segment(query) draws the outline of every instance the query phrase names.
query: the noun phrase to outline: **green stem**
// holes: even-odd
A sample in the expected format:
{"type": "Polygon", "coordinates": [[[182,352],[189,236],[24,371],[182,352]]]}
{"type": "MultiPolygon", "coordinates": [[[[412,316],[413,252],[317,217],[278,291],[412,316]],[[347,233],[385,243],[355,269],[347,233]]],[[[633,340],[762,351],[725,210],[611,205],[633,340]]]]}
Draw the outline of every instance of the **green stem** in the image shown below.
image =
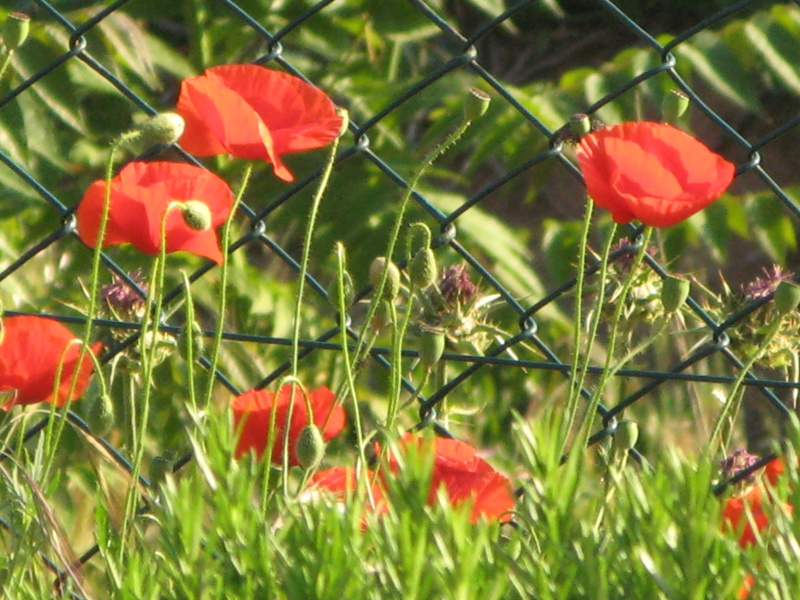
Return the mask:
{"type": "Polygon", "coordinates": [[[623,358],[618,361],[610,370],[609,377],[612,377],[630,361],[634,358],[653,345],[653,344],[663,333],[666,329],[670,321],[670,315],[665,314],[660,320],[655,332],[649,333],[643,341],[628,351],[623,358]]]}
{"type": "Polygon", "coordinates": [[[0,65],[0,84],[2,84],[5,74],[10,64],[12,58],[13,52],[8,51],[5,56],[3,60],[2,65],[0,65]]]}
{"type": "Polygon", "coordinates": [[[52,413],[44,436],[48,441],[48,457],[44,470],[45,477],[49,475],[49,470],[55,455],[55,449],[66,425],[66,412],[69,408],[84,361],[90,349],[89,342],[91,338],[94,320],[98,310],[98,293],[103,242],[109,218],[111,199],[111,180],[113,175],[114,155],[127,138],[123,135],[111,147],[106,164],[105,175],[104,199],[99,222],[96,240],[93,249],[88,311],[82,341],[82,345],[78,358],[67,400],[64,406],[63,418],[59,420],[55,435],[53,435],[53,420],[52,413]]]}
{"type": "Polygon", "coordinates": [[[353,400],[353,409],[360,464],[367,465],[360,412],[355,384],[355,375],[356,365],[350,362],[349,343],[347,332],[347,308],[345,304],[345,265],[344,246],[338,242],[336,247],[337,265],[337,287],[339,322],[339,330],[341,338],[341,345],[345,368],[345,376],[348,395],[353,400]]]}
{"type": "Polygon", "coordinates": [[[133,439],[133,451],[131,481],[126,499],[121,538],[124,542],[127,536],[127,531],[136,509],[138,483],[145,446],[145,434],[149,417],[149,408],[153,387],[153,372],[155,367],[156,355],[159,349],[158,337],[162,311],[167,247],[167,222],[173,210],[180,210],[178,202],[171,202],[165,209],[160,222],[159,253],[154,261],[151,273],[145,315],[143,320],[139,342],[139,352],[142,362],[142,370],[143,394],[141,402],[140,423],[133,439]]]}
{"type": "Polygon", "coordinates": [[[562,430],[560,436],[561,453],[564,453],[569,434],[572,428],[577,411],[583,379],[579,377],[578,369],[580,358],[581,336],[583,321],[583,294],[585,278],[586,256],[589,235],[594,204],[591,198],[587,198],[582,232],[578,247],[578,257],[573,325],[573,350],[569,375],[569,394],[564,413],[565,417],[562,423],[562,430]]]}
{"type": "MultiPolygon", "coordinates": [[[[709,440],[709,449],[713,448],[716,439],[721,433],[728,415],[737,413],[743,397],[740,393],[744,380],[756,362],[763,354],[779,331],[783,320],[782,317],[777,317],[770,326],[763,341],[755,350],[743,366],[738,375],[731,390],[726,399],[722,409],[716,419],[709,440]]],[[[728,441],[724,438],[728,436],[721,436],[720,443],[720,447],[723,451],[727,445],[728,441]]]]}
{"type": "MultiPolygon", "coordinates": [[[[586,415],[580,427],[577,448],[585,448],[591,433],[591,427],[605,387],[611,375],[611,368],[621,319],[627,299],[637,272],[641,264],[652,234],[652,227],[645,227],[640,246],[625,278],[621,293],[616,300],[617,304],[614,313],[608,342],[604,367],[599,380],[591,397],[587,408],[586,415]]],[[[597,311],[600,313],[604,299],[601,295],[598,301],[597,311]]],[[[605,280],[605,271],[608,261],[604,255],[603,273],[601,277],[605,280]]]]}
{"type": "Polygon", "coordinates": [[[209,22],[209,13],[207,3],[202,0],[192,0],[186,4],[187,8],[187,17],[186,21],[189,25],[190,37],[191,42],[190,47],[190,54],[192,63],[198,71],[205,69],[210,64],[211,48],[210,32],[213,30],[209,22]]]}
{"type": "MultiPolygon", "coordinates": [[[[440,144],[427,155],[420,166],[409,181],[398,208],[397,213],[389,239],[385,255],[387,260],[391,260],[393,255],[404,219],[405,212],[413,192],[425,172],[433,163],[461,138],[470,125],[472,121],[465,121],[440,144]]],[[[366,334],[381,302],[388,277],[388,269],[385,269],[381,279],[373,294],[362,331],[355,350],[356,364],[367,357],[364,350],[367,337],[366,334]]]]}
{"type": "Polygon", "coordinates": [[[196,388],[194,378],[194,363],[195,359],[194,352],[195,344],[194,339],[195,333],[194,329],[195,315],[193,300],[191,294],[190,283],[189,278],[185,271],[181,271],[184,285],[186,304],[185,314],[186,330],[186,339],[185,358],[187,366],[187,381],[189,397],[189,402],[192,409],[192,414],[193,420],[197,415],[197,411],[196,388]]]}
{"type": "MultiPolygon", "coordinates": [[[[602,254],[598,276],[597,304],[590,323],[585,345],[586,351],[584,362],[577,375],[571,375],[571,383],[568,405],[567,416],[562,434],[562,454],[564,453],[569,434],[573,427],[581,394],[591,361],[591,354],[598,332],[602,314],[601,307],[605,297],[608,278],[608,267],[610,255],[617,229],[616,223],[614,223],[606,239],[602,254]]],[[[577,372],[580,353],[580,334],[583,324],[581,304],[577,304],[574,323],[575,329],[574,339],[575,349],[571,373],[577,372]]],[[[579,253],[583,255],[583,263],[579,268],[578,281],[577,302],[582,302],[583,285],[585,278],[585,252],[588,241],[585,237],[581,243],[579,253]]],[[[587,220],[591,220],[591,211],[587,206],[587,220]]],[[[588,234],[588,221],[583,232],[588,234]]],[[[590,198],[587,203],[594,205],[590,198]]]]}
{"type": "Polygon", "coordinates": [[[220,267],[220,281],[218,310],[218,320],[209,361],[208,380],[204,401],[204,406],[208,406],[212,398],[215,379],[215,374],[218,363],[224,327],[227,302],[227,286],[229,266],[229,250],[232,224],[238,207],[248,186],[253,167],[252,162],[247,162],[238,193],[231,207],[228,217],[223,226],[220,243],[222,250],[222,263],[220,267]]]}

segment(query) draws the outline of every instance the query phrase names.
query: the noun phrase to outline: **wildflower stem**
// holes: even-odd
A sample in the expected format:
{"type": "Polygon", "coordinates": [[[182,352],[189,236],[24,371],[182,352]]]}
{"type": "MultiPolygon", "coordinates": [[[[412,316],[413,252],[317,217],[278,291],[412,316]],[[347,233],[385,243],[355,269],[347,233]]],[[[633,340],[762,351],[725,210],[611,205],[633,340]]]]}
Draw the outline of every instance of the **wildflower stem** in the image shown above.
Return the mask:
{"type": "Polygon", "coordinates": [[[210,356],[208,371],[209,375],[204,400],[204,406],[208,406],[212,398],[216,369],[219,359],[227,302],[227,285],[229,266],[229,252],[232,223],[239,205],[248,186],[253,168],[252,162],[248,162],[245,167],[240,186],[222,230],[221,236],[222,260],[220,267],[219,300],[217,309],[218,321],[210,356]]]}
{"type": "Polygon", "coordinates": [[[594,203],[589,196],[586,205],[582,232],[578,247],[578,258],[575,293],[573,325],[573,350],[569,375],[569,394],[564,413],[560,438],[561,452],[564,453],[567,440],[575,418],[583,380],[582,374],[579,379],[578,368],[580,357],[581,337],[583,318],[583,296],[586,262],[586,252],[591,224],[594,203]]]}
{"type": "Polygon", "coordinates": [[[367,464],[365,454],[363,432],[357,393],[355,385],[355,364],[350,362],[349,343],[347,332],[347,308],[345,304],[345,248],[340,242],[336,246],[337,270],[337,294],[339,322],[339,330],[341,337],[341,346],[345,367],[345,376],[348,395],[352,399],[355,424],[355,431],[357,442],[360,462],[361,466],[367,464]]]}
{"type": "MultiPolygon", "coordinates": [[[[607,345],[605,362],[603,370],[592,394],[578,437],[578,448],[584,448],[588,442],[594,417],[601,400],[604,389],[612,374],[612,366],[620,322],[632,285],[647,249],[653,228],[648,226],[644,229],[638,250],[623,283],[621,292],[618,296],[607,345]]],[[[605,273],[608,262],[608,253],[606,252],[603,258],[603,265],[602,280],[606,280],[605,273]]],[[[601,310],[604,299],[601,295],[598,300],[597,313],[601,310]]],[[[600,289],[604,292],[602,285],[600,289]]]]}
{"type": "MultiPolygon", "coordinates": [[[[580,340],[583,321],[581,303],[583,286],[585,279],[585,255],[588,237],[582,239],[579,252],[583,254],[582,264],[579,264],[578,281],[578,289],[576,289],[576,312],[574,320],[575,334],[574,344],[575,349],[570,382],[571,384],[567,415],[562,434],[562,453],[564,452],[567,440],[576,418],[578,403],[581,397],[586,376],[590,365],[591,353],[597,334],[602,314],[601,307],[605,294],[609,259],[617,228],[616,222],[609,231],[600,261],[600,267],[598,275],[597,305],[593,313],[585,343],[586,350],[584,363],[577,375],[573,374],[577,372],[580,355],[580,340]]],[[[584,230],[584,235],[588,236],[588,223],[591,218],[591,211],[587,206],[587,224],[584,230]]],[[[594,203],[589,199],[589,205],[594,203]]]]}
{"type": "Polygon", "coordinates": [[[390,391],[389,402],[386,419],[386,428],[390,429],[396,416],[399,403],[399,398],[401,391],[402,369],[402,351],[404,335],[411,311],[411,305],[413,297],[409,296],[405,314],[402,322],[398,322],[398,315],[396,306],[393,302],[389,303],[392,325],[390,391]]]}
{"type": "Polygon", "coordinates": [[[195,344],[194,339],[195,333],[194,329],[195,317],[195,313],[193,299],[191,293],[189,277],[184,270],[181,273],[184,285],[184,293],[186,301],[185,308],[186,336],[185,360],[187,367],[187,382],[189,398],[193,419],[197,414],[197,409],[196,390],[194,378],[194,363],[195,359],[194,352],[195,344]]]}
{"type": "Polygon", "coordinates": [[[11,51],[7,51],[4,58],[3,57],[2,65],[0,65],[0,84],[2,84],[5,74],[10,64],[12,58],[13,52],[11,51]]]}
{"type": "Polygon", "coordinates": [[[666,329],[670,321],[670,315],[665,313],[661,318],[655,331],[647,335],[643,341],[628,351],[610,370],[609,377],[613,376],[629,362],[634,358],[653,345],[653,344],[663,333],[666,329]]]}
{"type": "MultiPolygon", "coordinates": [[[[66,423],[66,416],[85,359],[90,349],[89,342],[91,338],[94,319],[97,313],[99,282],[103,242],[109,218],[111,199],[111,183],[115,154],[123,142],[120,138],[110,148],[105,170],[105,176],[104,199],[92,256],[92,264],[89,295],[89,304],[81,346],[67,399],[64,408],[63,416],[53,437],[53,416],[49,419],[45,436],[52,448],[57,446],[66,423]]],[[[46,477],[55,455],[54,448],[49,454],[44,470],[46,477]]],[[[59,377],[56,377],[56,386],[60,385],[59,377]]],[[[0,80],[2,80],[2,72],[0,72],[0,80]]]]}
{"type": "Polygon", "coordinates": [[[321,177],[313,198],[305,233],[300,264],[298,287],[295,309],[292,338],[292,376],[297,378],[298,364],[302,303],[310,256],[313,234],[321,200],[328,185],[335,162],[339,139],[338,137],[332,143],[321,177]]]}
{"type": "MultiPolygon", "coordinates": [[[[142,362],[142,370],[143,392],[141,402],[140,425],[133,438],[133,455],[131,477],[131,482],[126,499],[121,539],[126,540],[128,525],[134,516],[138,478],[141,472],[141,464],[143,457],[150,401],[153,387],[153,372],[159,347],[159,329],[161,318],[167,247],[167,222],[173,210],[178,209],[178,203],[172,202],[166,208],[161,218],[160,225],[159,252],[153,263],[148,291],[147,308],[142,323],[139,344],[139,352],[142,362]]],[[[132,420],[134,428],[136,419],[132,420]]]]}
{"type": "MultiPolygon", "coordinates": [[[[332,142],[317,188],[313,197],[305,232],[300,265],[297,295],[295,309],[292,338],[292,379],[297,380],[299,355],[300,331],[302,316],[302,306],[305,284],[307,275],[314,230],[322,198],[327,188],[334,165],[338,149],[339,137],[332,142]]],[[[287,414],[287,422],[284,430],[283,449],[283,490],[284,496],[288,497],[288,479],[289,457],[290,425],[294,402],[296,385],[293,381],[287,414]]],[[[313,423],[313,416],[309,402],[307,415],[309,423],[313,423]]]]}
{"type": "Polygon", "coordinates": [[[729,414],[732,422],[739,409],[742,399],[742,384],[752,368],[770,345],[781,328],[783,317],[777,316],[769,327],[763,341],[752,353],[740,370],[731,390],[727,396],[722,408],[715,421],[709,440],[709,451],[713,448],[718,437],[719,439],[720,450],[724,451],[728,444],[731,431],[722,436],[722,431],[729,414]]]}
{"type": "MultiPolygon", "coordinates": [[[[415,189],[425,171],[442,155],[460,139],[469,127],[472,121],[465,121],[440,144],[427,154],[420,166],[410,179],[399,205],[385,254],[386,260],[391,260],[396,246],[408,204],[415,189]]],[[[383,300],[383,293],[387,283],[389,273],[389,269],[384,269],[381,279],[373,292],[373,297],[368,310],[364,325],[355,350],[355,365],[366,357],[365,346],[367,337],[366,332],[370,331],[370,325],[374,318],[380,304],[383,300]]]]}

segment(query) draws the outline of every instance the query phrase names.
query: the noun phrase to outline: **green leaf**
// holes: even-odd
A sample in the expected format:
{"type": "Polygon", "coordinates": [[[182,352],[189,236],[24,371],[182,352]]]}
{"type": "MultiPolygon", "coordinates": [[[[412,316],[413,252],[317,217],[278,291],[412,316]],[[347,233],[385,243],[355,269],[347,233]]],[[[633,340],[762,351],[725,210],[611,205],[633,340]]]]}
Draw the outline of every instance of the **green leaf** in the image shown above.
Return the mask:
{"type": "MultiPolygon", "coordinates": [[[[58,119],[76,132],[83,134],[87,133],[83,122],[82,114],[74,87],[65,75],[66,67],[61,65],[38,81],[24,94],[31,93],[40,98],[50,112],[55,115],[58,119]]],[[[61,56],[61,52],[32,37],[19,52],[15,53],[14,65],[20,77],[27,79],[32,77],[40,71],[50,68],[55,61],[61,56]]]]}
{"type": "Polygon", "coordinates": [[[800,39],[787,30],[768,15],[760,15],[745,24],[743,30],[744,34],[752,44],[752,50],[761,56],[764,68],[770,71],[782,85],[794,94],[800,96],[800,71],[797,67],[797,58],[800,54],[800,39]]]}
{"type": "Polygon", "coordinates": [[[699,33],[692,39],[692,43],[685,43],[678,46],[674,51],[680,61],[691,65],[693,69],[702,78],[718,93],[741,108],[754,111],[760,111],[760,106],[751,75],[744,70],[736,55],[722,39],[715,33],[705,31],[699,33]]]}

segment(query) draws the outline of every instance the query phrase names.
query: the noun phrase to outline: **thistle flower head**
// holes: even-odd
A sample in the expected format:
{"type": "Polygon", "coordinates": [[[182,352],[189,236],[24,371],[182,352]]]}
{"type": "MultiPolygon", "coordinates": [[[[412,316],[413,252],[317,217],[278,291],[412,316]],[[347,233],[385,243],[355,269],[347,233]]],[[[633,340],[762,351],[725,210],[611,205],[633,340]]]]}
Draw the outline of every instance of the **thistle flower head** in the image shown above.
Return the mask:
{"type": "Polygon", "coordinates": [[[743,293],[746,300],[753,301],[760,300],[768,296],[775,291],[781,281],[793,279],[794,272],[784,270],[780,265],[774,265],[770,268],[762,267],[763,277],[757,277],[743,287],[743,293]]]}

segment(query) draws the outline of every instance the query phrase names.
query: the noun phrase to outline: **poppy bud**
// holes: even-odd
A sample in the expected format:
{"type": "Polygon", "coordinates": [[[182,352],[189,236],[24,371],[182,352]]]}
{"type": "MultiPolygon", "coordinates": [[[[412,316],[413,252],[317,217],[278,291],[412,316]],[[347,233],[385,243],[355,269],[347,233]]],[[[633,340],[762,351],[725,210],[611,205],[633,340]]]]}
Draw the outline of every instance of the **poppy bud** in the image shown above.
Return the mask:
{"type": "Polygon", "coordinates": [[[177,142],[183,134],[185,127],[185,121],[180,115],[170,112],[163,112],[155,115],[146,120],[138,127],[141,137],[142,143],[146,148],[157,144],[171,144],[177,142]]]}
{"type": "Polygon", "coordinates": [[[434,252],[429,248],[422,248],[415,254],[410,263],[408,269],[409,275],[412,283],[422,289],[425,289],[436,281],[438,274],[438,266],[434,252]]]}
{"type": "Polygon", "coordinates": [[[780,316],[785,316],[794,311],[800,304],[800,286],[793,282],[788,280],[783,280],[778,285],[773,300],[775,309],[780,316]]]}
{"type": "Polygon", "coordinates": [[[189,228],[196,231],[205,231],[211,228],[212,222],[212,217],[210,209],[205,203],[198,200],[188,200],[180,203],[180,208],[184,221],[189,228]]]}
{"type": "Polygon", "coordinates": [[[467,123],[471,122],[485,114],[488,108],[491,98],[488,94],[477,88],[471,87],[468,91],[467,97],[464,104],[464,122],[467,123]]]}
{"type": "Polygon", "coordinates": [[[690,102],[689,97],[681,91],[673,89],[663,98],[662,105],[662,121],[669,123],[673,123],[687,111],[690,102]]]}
{"type": "Polygon", "coordinates": [[[418,351],[420,363],[425,370],[430,370],[439,362],[444,352],[446,339],[443,331],[436,329],[423,329],[420,338],[419,347],[418,351]]]}
{"type": "Polygon", "coordinates": [[[384,288],[382,296],[384,299],[393,300],[399,292],[400,284],[400,272],[397,266],[393,262],[389,261],[384,257],[378,257],[373,260],[369,270],[369,279],[374,289],[377,289],[382,279],[384,271],[388,271],[387,279],[384,288]]]}
{"type": "Polygon", "coordinates": [[[83,416],[90,428],[93,435],[101,437],[107,435],[114,425],[115,421],[114,408],[112,399],[107,393],[103,393],[96,396],[88,403],[86,412],[83,416]]]}
{"type": "Polygon", "coordinates": [[[634,448],[638,439],[639,432],[637,423],[629,420],[624,420],[618,423],[613,439],[614,448],[619,451],[626,451],[634,448]]]}
{"type": "Polygon", "coordinates": [[[569,119],[569,126],[573,134],[578,138],[580,138],[590,133],[592,128],[591,121],[588,115],[584,113],[575,113],[569,119]]]}
{"type": "Polygon", "coordinates": [[[3,42],[8,52],[11,53],[24,44],[28,36],[30,28],[30,17],[26,14],[19,12],[11,12],[8,16],[4,24],[3,33],[3,42]]]}
{"type": "MultiPolygon", "coordinates": [[[[343,286],[344,304],[346,309],[352,305],[355,297],[355,292],[353,280],[349,273],[346,270],[343,274],[343,286]]],[[[328,287],[327,292],[329,301],[334,308],[334,309],[338,310],[339,304],[339,287],[338,280],[334,280],[328,287]]]]}
{"type": "Polygon", "coordinates": [[[673,313],[681,308],[688,297],[690,290],[690,281],[678,277],[670,276],[662,280],[661,299],[662,305],[667,314],[673,313]]]}
{"type": "Polygon", "coordinates": [[[325,449],[325,444],[320,431],[313,423],[304,427],[299,434],[296,444],[295,450],[299,464],[305,470],[313,469],[319,465],[323,457],[325,449]]]}
{"type": "MultiPolygon", "coordinates": [[[[197,322],[192,322],[191,327],[192,333],[191,337],[192,353],[195,359],[202,354],[205,348],[205,342],[202,330],[197,322]]],[[[186,325],[178,338],[178,352],[185,361],[188,357],[188,347],[189,339],[188,328],[186,325]]]]}

